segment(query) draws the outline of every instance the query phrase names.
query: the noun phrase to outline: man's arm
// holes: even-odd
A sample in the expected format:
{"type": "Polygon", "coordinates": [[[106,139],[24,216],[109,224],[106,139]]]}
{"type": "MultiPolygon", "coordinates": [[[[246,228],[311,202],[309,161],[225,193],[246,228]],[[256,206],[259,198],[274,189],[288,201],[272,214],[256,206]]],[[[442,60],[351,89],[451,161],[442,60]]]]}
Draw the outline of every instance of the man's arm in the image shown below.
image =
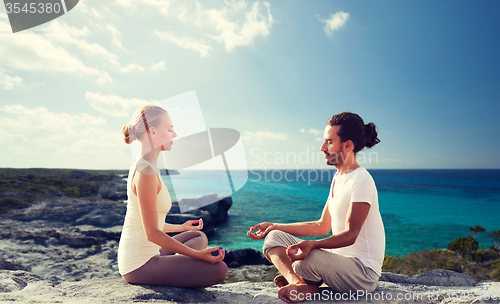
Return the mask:
{"type": "Polygon", "coordinates": [[[370,205],[366,202],[353,202],[350,206],[348,213],[348,219],[346,225],[345,230],[339,233],[327,238],[319,240],[303,241],[289,247],[288,246],[287,253],[292,260],[300,260],[305,258],[311,250],[319,248],[329,249],[334,248],[339,248],[349,246],[355,243],[356,240],[365,221],[370,209],[370,205]]]}
{"type": "Polygon", "coordinates": [[[331,229],[331,218],[330,214],[328,210],[328,200],[324,208],[320,219],[316,221],[283,224],[264,222],[256,225],[251,228],[247,233],[249,237],[255,240],[262,239],[272,230],[280,230],[291,234],[297,236],[317,236],[324,235],[328,234],[331,229]],[[251,232],[256,229],[260,229],[257,232],[251,232]]]}

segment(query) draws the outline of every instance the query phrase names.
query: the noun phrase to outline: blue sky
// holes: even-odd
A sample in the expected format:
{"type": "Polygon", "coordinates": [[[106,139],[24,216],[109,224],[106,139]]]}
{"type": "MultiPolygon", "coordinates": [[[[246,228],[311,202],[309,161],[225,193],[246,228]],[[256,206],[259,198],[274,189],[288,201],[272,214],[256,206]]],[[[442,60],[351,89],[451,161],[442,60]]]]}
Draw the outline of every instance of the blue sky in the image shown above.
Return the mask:
{"type": "Polygon", "coordinates": [[[322,168],[320,149],[322,133],[329,116],[345,111],[357,112],[367,122],[372,121],[378,126],[381,143],[365,153],[364,166],[368,168],[500,168],[499,152],[500,108],[500,25],[498,21],[499,1],[489,1],[227,1],[85,0],[61,17],[35,28],[12,34],[4,6],[0,11],[0,167],[47,167],[54,168],[127,169],[131,160],[130,147],[123,143],[120,132],[138,106],[195,90],[207,127],[224,127],[236,129],[242,134],[248,169],[294,168],[322,168]],[[293,161],[302,153],[306,161],[293,161]]]}

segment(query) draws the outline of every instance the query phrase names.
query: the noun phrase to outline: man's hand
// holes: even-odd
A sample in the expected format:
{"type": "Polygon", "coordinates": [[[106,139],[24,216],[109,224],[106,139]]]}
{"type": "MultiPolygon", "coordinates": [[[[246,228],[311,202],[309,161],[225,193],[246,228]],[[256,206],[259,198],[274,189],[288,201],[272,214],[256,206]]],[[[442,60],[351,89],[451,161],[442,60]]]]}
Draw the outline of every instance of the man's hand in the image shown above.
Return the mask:
{"type": "Polygon", "coordinates": [[[286,252],[291,261],[302,260],[304,260],[308,255],[313,248],[314,250],[313,242],[312,242],[308,240],[305,240],[293,245],[292,245],[287,248],[286,252]]]}
{"type": "Polygon", "coordinates": [[[249,231],[247,231],[247,234],[251,239],[255,240],[264,239],[268,233],[276,228],[276,225],[272,223],[266,222],[264,222],[251,227],[249,231]],[[260,229],[255,232],[252,232],[257,229],[260,229]]]}

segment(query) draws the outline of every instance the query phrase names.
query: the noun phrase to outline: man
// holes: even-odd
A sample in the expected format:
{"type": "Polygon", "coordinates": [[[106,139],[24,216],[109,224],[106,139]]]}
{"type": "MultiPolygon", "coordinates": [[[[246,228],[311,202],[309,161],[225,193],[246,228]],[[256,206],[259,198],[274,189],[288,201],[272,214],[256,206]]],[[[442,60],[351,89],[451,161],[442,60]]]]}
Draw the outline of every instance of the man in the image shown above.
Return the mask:
{"type": "Polygon", "coordinates": [[[357,114],[345,112],[333,116],[327,123],[324,133],[324,142],[321,148],[325,155],[326,163],[337,168],[321,218],[317,221],[283,224],[264,222],[252,227],[247,233],[250,238],[256,240],[265,238],[263,249],[265,255],[277,268],[281,274],[275,278],[275,283],[279,288],[278,297],[286,302],[296,302],[311,298],[319,291],[319,286],[324,283],[337,292],[346,292],[360,290],[367,292],[373,291],[380,276],[385,250],[385,233],[379,210],[376,186],[369,172],[358,164],[356,154],[365,147],[370,148],[380,142],[374,123],[365,124],[357,114]],[[318,236],[327,235],[331,229],[332,236],[318,240],[301,240],[295,236],[318,236]]]}

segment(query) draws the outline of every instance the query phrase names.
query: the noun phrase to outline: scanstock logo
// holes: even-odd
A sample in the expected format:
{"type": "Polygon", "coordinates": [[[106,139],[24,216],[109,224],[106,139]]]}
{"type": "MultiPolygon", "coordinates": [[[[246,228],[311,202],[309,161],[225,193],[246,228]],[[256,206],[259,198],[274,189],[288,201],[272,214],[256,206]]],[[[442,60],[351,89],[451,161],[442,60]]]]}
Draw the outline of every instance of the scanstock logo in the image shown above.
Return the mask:
{"type": "Polygon", "coordinates": [[[50,21],[59,17],[70,11],[72,9],[78,4],[79,0],[4,0],[5,6],[13,33],[32,28],[50,21]]]}

